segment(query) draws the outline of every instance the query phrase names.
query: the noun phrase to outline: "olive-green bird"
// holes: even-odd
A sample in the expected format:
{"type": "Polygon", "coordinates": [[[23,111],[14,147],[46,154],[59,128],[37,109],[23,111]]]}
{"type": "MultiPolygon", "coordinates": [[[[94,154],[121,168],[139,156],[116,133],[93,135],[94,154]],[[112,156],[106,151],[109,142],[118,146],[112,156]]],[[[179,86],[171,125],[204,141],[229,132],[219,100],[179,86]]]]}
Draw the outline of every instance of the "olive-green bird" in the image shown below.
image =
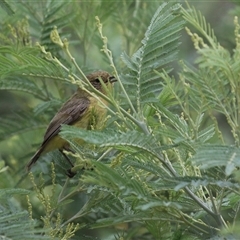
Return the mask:
{"type": "MultiPolygon", "coordinates": [[[[70,163],[73,168],[73,164],[71,162],[63,152],[63,150],[69,150],[69,143],[65,140],[60,137],[59,134],[62,124],[72,125],[84,129],[90,129],[94,123],[94,129],[99,129],[103,124],[104,118],[105,120],[107,110],[98,100],[82,89],[78,88],[77,92],[65,103],[63,105],[53,118],[50,123],[47,129],[42,143],[40,147],[31,159],[27,166],[27,170],[29,171],[39,158],[41,155],[57,149],[61,152],[70,163]]],[[[91,84],[98,90],[105,94],[104,88],[101,83],[100,78],[107,88],[111,90],[112,86],[112,83],[116,81],[115,77],[104,71],[98,71],[91,74],[87,75],[87,77],[91,84]]],[[[75,174],[68,170],[68,176],[72,178],[75,174]]],[[[108,103],[105,100],[101,98],[101,101],[106,104],[108,103]]]]}

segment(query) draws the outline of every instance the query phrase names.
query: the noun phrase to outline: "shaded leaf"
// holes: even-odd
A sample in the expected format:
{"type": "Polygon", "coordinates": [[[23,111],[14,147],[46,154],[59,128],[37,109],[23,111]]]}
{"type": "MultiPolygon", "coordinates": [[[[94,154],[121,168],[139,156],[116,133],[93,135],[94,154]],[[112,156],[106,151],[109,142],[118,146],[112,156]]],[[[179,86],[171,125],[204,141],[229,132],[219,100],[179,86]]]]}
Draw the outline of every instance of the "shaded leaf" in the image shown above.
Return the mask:
{"type": "Polygon", "coordinates": [[[232,146],[216,145],[208,145],[200,146],[196,153],[193,157],[192,160],[194,164],[199,165],[202,169],[206,169],[215,167],[220,166],[225,166],[225,172],[228,177],[231,174],[235,168],[240,166],[240,149],[236,147],[232,146]]]}

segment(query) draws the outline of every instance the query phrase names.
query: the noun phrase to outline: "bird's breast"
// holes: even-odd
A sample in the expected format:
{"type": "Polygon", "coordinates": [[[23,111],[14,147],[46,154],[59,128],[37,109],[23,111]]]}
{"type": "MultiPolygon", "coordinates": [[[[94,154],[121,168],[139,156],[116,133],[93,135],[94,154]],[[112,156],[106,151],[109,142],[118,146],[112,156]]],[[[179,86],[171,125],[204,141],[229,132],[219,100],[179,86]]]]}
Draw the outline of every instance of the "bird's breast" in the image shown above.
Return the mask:
{"type": "MultiPolygon", "coordinates": [[[[101,129],[104,125],[106,117],[107,110],[100,101],[93,97],[89,97],[90,102],[89,106],[86,111],[78,122],[77,120],[73,125],[77,127],[89,130],[97,129],[101,129]]],[[[105,103],[103,99],[103,103],[105,103]]]]}

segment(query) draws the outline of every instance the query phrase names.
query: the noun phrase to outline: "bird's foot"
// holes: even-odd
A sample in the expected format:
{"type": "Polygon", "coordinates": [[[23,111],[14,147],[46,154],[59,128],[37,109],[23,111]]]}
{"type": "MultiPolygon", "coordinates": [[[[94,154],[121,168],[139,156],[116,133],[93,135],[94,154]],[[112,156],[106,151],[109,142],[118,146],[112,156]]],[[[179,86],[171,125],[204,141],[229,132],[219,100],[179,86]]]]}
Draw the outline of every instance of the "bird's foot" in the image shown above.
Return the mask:
{"type": "Polygon", "coordinates": [[[73,172],[72,169],[68,169],[66,173],[66,174],[69,178],[73,178],[76,174],[76,172],[73,172]]]}

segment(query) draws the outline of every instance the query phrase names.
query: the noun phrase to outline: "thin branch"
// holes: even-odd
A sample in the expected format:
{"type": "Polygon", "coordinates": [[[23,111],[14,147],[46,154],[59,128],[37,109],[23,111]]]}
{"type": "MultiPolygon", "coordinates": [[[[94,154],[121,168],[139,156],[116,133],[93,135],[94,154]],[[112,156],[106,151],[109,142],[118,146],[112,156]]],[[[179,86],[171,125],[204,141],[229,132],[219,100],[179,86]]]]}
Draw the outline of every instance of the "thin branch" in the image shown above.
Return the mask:
{"type": "Polygon", "coordinates": [[[119,77],[113,61],[112,54],[110,50],[108,48],[107,43],[107,39],[104,35],[103,37],[102,26],[102,25],[99,18],[96,16],[95,18],[97,22],[98,31],[99,31],[101,38],[103,41],[103,47],[102,51],[105,53],[108,58],[110,62],[111,67],[114,69],[114,72],[119,82],[119,84],[126,98],[128,103],[129,103],[131,109],[136,116],[137,114],[137,113],[126,91],[119,77]]]}
{"type": "Polygon", "coordinates": [[[218,217],[220,224],[221,222],[223,227],[224,226],[225,228],[229,228],[228,227],[226,223],[222,217],[222,216],[219,212],[219,211],[216,206],[213,196],[211,189],[209,189],[209,193],[210,199],[212,203],[213,209],[215,213],[218,217]]]}
{"type": "MultiPolygon", "coordinates": [[[[210,215],[214,218],[216,222],[220,224],[220,226],[225,226],[225,225],[222,218],[219,218],[218,214],[217,214],[207,207],[205,203],[194,194],[189,188],[190,187],[185,187],[183,188],[190,198],[191,198],[203,209],[210,215]]],[[[159,156],[158,154],[152,153],[153,155],[159,159],[174,177],[179,177],[179,175],[173,167],[170,161],[167,161],[163,159],[163,156],[159,156]]]]}

